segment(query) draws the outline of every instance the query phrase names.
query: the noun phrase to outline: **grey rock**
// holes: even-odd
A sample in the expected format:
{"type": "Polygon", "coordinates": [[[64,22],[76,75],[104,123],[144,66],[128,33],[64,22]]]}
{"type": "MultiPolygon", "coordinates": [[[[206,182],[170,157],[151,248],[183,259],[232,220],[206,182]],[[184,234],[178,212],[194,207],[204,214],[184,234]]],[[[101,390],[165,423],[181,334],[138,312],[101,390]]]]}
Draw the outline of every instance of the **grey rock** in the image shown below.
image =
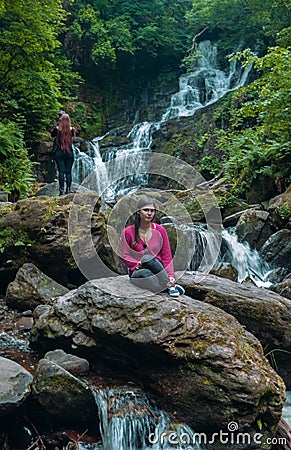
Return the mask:
{"type": "Polygon", "coordinates": [[[0,357],[1,372],[0,383],[0,417],[13,413],[24,401],[30,395],[30,386],[34,377],[29,372],[17,363],[4,357],[0,357]]]}
{"type": "Polygon", "coordinates": [[[256,287],[249,283],[240,284],[227,279],[222,279],[212,275],[207,275],[195,272],[191,275],[184,275],[178,282],[185,288],[186,294],[194,299],[198,299],[202,301],[220,308],[235,317],[246,329],[257,337],[276,368],[284,379],[288,389],[291,389],[291,359],[290,355],[291,349],[291,301],[288,299],[272,291],[256,287]]]}
{"type": "Polygon", "coordinates": [[[44,358],[52,362],[54,362],[69,372],[74,375],[83,375],[89,372],[89,362],[85,359],[71,354],[65,353],[61,348],[56,350],[47,352],[44,356],[44,358]]]}
{"type": "Polygon", "coordinates": [[[26,263],[17,272],[15,280],[8,285],[6,292],[6,302],[9,307],[24,311],[28,309],[34,309],[37,305],[49,303],[56,297],[64,294],[68,292],[68,289],[61,285],[44,274],[32,263],[26,263]]]}
{"type": "Polygon", "coordinates": [[[238,271],[229,263],[225,263],[221,262],[215,269],[212,269],[210,273],[212,274],[220,277],[229,279],[233,281],[237,281],[238,275],[238,271]]]}
{"type": "Polygon", "coordinates": [[[64,369],[55,363],[46,359],[40,360],[35,373],[32,385],[32,393],[33,397],[42,407],[47,413],[62,423],[68,423],[71,425],[87,425],[93,421],[97,422],[97,409],[93,394],[89,387],[84,383],[64,369]]]}
{"type": "Polygon", "coordinates": [[[268,434],[280,418],[285,396],[285,386],[281,379],[270,366],[264,355],[259,341],[251,334],[232,316],[221,309],[186,296],[175,299],[171,298],[166,294],[154,295],[148,291],[143,291],[131,285],[125,276],[94,280],[67,294],[56,299],[53,310],[47,311],[36,320],[31,333],[31,338],[34,345],[54,344],[73,345],[82,353],[86,350],[94,360],[99,357],[119,368],[128,370],[142,381],[146,389],[162,408],[176,416],[177,420],[185,421],[196,430],[213,430],[223,428],[234,416],[239,424],[240,431],[254,429],[257,421],[263,415],[266,420],[266,427],[264,432],[268,434]],[[81,309],[85,312],[85,316],[77,313],[81,309]]]}
{"type": "Polygon", "coordinates": [[[271,235],[269,239],[265,243],[262,248],[260,252],[261,254],[270,265],[275,268],[281,267],[290,271],[291,271],[291,230],[283,229],[271,235]]]}
{"type": "Polygon", "coordinates": [[[247,241],[252,248],[260,248],[272,233],[268,220],[269,216],[269,212],[253,209],[252,210],[248,210],[241,215],[236,225],[236,231],[238,236],[241,241],[247,241]]]}

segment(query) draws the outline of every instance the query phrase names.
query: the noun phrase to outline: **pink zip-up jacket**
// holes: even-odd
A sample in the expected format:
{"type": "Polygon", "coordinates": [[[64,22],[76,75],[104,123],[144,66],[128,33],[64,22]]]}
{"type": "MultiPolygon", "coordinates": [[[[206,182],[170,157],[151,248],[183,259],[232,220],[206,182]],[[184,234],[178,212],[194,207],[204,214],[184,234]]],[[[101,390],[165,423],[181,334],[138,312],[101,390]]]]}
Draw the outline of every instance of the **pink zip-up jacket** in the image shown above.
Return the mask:
{"type": "MultiPolygon", "coordinates": [[[[171,251],[168,237],[166,229],[161,225],[153,222],[151,223],[152,231],[152,237],[146,242],[148,253],[156,257],[163,265],[168,276],[175,278],[174,270],[171,251]]],[[[143,246],[145,243],[141,238],[136,245],[134,244],[135,238],[134,229],[134,225],[130,225],[123,230],[121,237],[121,252],[123,261],[128,268],[130,274],[135,270],[137,264],[145,253],[145,250],[143,246]]]]}

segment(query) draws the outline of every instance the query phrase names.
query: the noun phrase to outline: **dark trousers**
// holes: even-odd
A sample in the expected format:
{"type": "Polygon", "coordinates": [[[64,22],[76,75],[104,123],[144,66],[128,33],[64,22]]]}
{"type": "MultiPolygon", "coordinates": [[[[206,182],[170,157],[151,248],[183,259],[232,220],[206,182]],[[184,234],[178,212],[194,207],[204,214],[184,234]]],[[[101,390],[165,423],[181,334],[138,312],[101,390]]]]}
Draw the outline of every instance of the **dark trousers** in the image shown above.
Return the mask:
{"type": "Polygon", "coordinates": [[[169,278],[166,272],[162,263],[156,258],[146,253],[142,258],[141,262],[143,267],[141,269],[137,269],[132,272],[130,276],[130,281],[135,285],[143,289],[146,289],[156,293],[165,290],[169,281],[169,278]]]}
{"type": "Polygon", "coordinates": [[[71,188],[72,180],[72,175],[71,175],[73,163],[74,163],[74,156],[72,150],[70,153],[57,149],[55,153],[55,160],[57,165],[59,176],[59,184],[60,194],[64,194],[64,185],[66,180],[66,193],[69,193],[71,188]]]}

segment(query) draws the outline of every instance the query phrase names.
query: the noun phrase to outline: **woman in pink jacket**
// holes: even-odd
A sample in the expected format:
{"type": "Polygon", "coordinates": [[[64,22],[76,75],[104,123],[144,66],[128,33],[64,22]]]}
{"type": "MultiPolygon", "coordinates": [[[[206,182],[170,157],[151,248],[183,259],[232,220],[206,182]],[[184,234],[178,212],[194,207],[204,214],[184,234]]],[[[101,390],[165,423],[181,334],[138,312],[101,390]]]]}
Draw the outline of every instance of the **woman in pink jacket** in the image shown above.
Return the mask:
{"type": "Polygon", "coordinates": [[[156,205],[150,197],[144,196],[138,201],[134,224],[127,227],[123,230],[121,238],[121,251],[123,260],[128,269],[129,276],[131,282],[139,287],[150,290],[153,292],[160,292],[163,290],[168,289],[169,294],[176,297],[185,292],[183,288],[177,284],[174,271],[171,251],[168,236],[165,228],[155,222],[156,214],[156,205]]]}

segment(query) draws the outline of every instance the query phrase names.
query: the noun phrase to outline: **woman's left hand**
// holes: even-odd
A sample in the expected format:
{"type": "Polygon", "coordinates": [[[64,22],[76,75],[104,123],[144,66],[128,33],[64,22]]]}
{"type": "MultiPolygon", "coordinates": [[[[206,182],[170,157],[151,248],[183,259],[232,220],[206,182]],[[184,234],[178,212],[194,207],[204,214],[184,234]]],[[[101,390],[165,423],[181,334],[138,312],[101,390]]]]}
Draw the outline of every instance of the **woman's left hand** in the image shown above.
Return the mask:
{"type": "Polygon", "coordinates": [[[176,281],[174,277],[169,277],[169,283],[171,286],[175,285],[176,281]]]}

